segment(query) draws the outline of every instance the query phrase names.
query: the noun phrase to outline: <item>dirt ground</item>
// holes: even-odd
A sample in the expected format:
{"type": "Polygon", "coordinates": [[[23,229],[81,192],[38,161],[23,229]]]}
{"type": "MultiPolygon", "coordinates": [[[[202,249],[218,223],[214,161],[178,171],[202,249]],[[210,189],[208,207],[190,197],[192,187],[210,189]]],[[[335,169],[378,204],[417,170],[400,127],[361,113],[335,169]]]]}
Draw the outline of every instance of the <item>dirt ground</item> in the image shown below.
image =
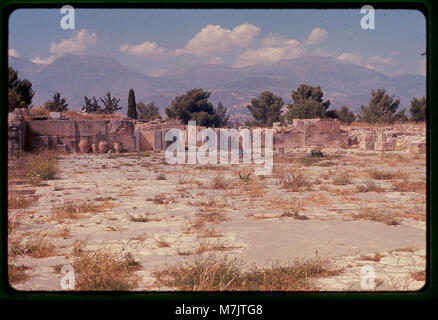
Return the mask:
{"type": "Polygon", "coordinates": [[[73,265],[80,253],[106,249],[127,255],[139,264],[134,273],[139,279],[133,290],[144,291],[177,289],[159,284],[152,272],[197,256],[210,254],[225,255],[262,267],[271,262],[282,262],[318,256],[328,258],[332,266],[341,272],[316,279],[313,283],[318,290],[363,290],[364,266],[371,266],[374,271],[375,290],[418,290],[425,284],[426,246],[426,168],[425,155],[413,155],[403,151],[380,152],[355,149],[323,149],[324,157],[306,157],[307,149],[298,149],[283,155],[275,153],[273,174],[255,177],[253,165],[166,165],[163,153],[154,152],[111,154],[63,154],[58,156],[59,172],[55,179],[35,185],[22,180],[9,180],[9,194],[18,196],[19,204],[9,208],[9,265],[20,272],[10,283],[16,290],[61,290],[62,266],[73,265]],[[34,199],[27,205],[20,205],[29,197],[34,199]]]}

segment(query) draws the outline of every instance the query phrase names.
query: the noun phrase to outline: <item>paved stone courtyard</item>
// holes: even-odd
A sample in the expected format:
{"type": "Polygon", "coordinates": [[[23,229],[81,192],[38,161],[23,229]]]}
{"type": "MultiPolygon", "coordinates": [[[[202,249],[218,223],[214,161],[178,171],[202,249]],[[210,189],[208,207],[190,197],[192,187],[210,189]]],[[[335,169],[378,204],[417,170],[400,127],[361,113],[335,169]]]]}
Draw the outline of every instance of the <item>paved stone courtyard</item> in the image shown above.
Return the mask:
{"type": "Polygon", "coordinates": [[[165,265],[185,261],[193,256],[214,253],[238,258],[262,267],[271,262],[318,256],[327,257],[335,268],[343,271],[334,276],[317,279],[315,284],[321,290],[361,290],[362,265],[374,267],[376,290],[418,290],[423,286],[426,261],[426,172],[425,155],[399,151],[383,152],[354,149],[323,149],[324,157],[316,158],[306,156],[308,149],[300,148],[283,155],[275,154],[273,174],[265,176],[254,176],[254,167],[241,165],[226,166],[214,165],[167,165],[162,152],[150,152],[111,154],[64,154],[59,156],[58,164],[60,171],[57,178],[36,186],[25,184],[10,184],[9,189],[18,194],[33,194],[39,198],[29,208],[8,210],[9,218],[19,217],[21,222],[14,234],[9,234],[9,244],[22,243],[33,237],[49,241],[54,247],[54,253],[50,257],[37,258],[24,254],[9,257],[11,264],[27,266],[28,279],[11,285],[18,290],[61,290],[59,267],[73,262],[75,250],[91,251],[106,248],[132,255],[142,266],[136,273],[140,280],[135,290],[175,290],[158,286],[152,273],[165,265]],[[74,219],[56,217],[56,208],[71,204],[90,204],[95,209],[84,213],[74,219]]]}

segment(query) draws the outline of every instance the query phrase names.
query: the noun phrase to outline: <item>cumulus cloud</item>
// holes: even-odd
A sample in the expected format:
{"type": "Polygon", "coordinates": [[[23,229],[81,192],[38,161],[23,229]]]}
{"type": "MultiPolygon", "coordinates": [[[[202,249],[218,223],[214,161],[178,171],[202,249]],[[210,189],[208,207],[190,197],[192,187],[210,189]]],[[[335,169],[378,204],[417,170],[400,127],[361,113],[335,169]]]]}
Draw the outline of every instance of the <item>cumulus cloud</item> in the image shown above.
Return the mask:
{"type": "Polygon", "coordinates": [[[361,54],[357,52],[353,52],[355,53],[344,53],[340,54],[337,58],[339,60],[345,61],[350,63],[362,66],[364,65],[363,60],[363,58],[361,54]]]}
{"type": "Polygon", "coordinates": [[[13,57],[17,57],[18,58],[20,56],[16,50],[12,48],[8,50],[8,55],[13,57]]]}
{"type": "Polygon", "coordinates": [[[80,54],[86,49],[95,45],[98,40],[96,32],[89,32],[85,29],[83,29],[78,32],[75,32],[73,36],[68,39],[63,39],[58,43],[52,42],[49,51],[52,54],[47,58],[34,57],[31,61],[37,63],[44,64],[48,64],[52,62],[57,58],[61,56],[66,53],[76,54],[80,54]]]}
{"type": "Polygon", "coordinates": [[[91,33],[84,29],[83,29],[78,32],[72,37],[68,39],[62,39],[61,42],[57,43],[52,42],[49,50],[51,54],[58,57],[66,53],[79,54],[83,52],[87,48],[95,45],[98,41],[97,36],[95,32],[91,32],[91,33]]]}
{"type": "Polygon", "coordinates": [[[328,35],[328,32],[324,29],[318,27],[313,29],[312,30],[308,37],[304,42],[305,45],[309,46],[314,45],[320,43],[326,39],[327,39],[328,35]]]}
{"type": "Polygon", "coordinates": [[[228,29],[224,28],[219,25],[207,25],[189,41],[183,49],[177,49],[172,53],[175,55],[188,54],[192,54],[196,56],[216,56],[220,53],[227,53],[234,48],[243,48],[247,47],[253,43],[260,32],[260,28],[248,23],[239,25],[232,29],[228,29]]]}
{"type": "Polygon", "coordinates": [[[137,45],[131,45],[125,44],[121,46],[119,50],[126,53],[142,57],[150,58],[151,57],[163,56],[165,54],[166,50],[165,48],[159,47],[155,42],[151,42],[147,41],[137,45]]]}
{"type": "Polygon", "coordinates": [[[275,33],[270,34],[261,40],[258,48],[254,48],[248,49],[238,56],[233,66],[238,67],[260,64],[268,65],[281,60],[296,58],[306,55],[322,55],[326,56],[331,54],[325,52],[320,48],[312,49],[306,47],[320,43],[328,37],[328,32],[321,28],[314,28],[306,39],[301,42],[295,39],[288,39],[275,33]]]}
{"type": "Polygon", "coordinates": [[[265,47],[254,49],[249,49],[245,51],[237,57],[236,61],[233,66],[236,67],[241,67],[260,64],[267,65],[280,61],[280,60],[296,58],[305,55],[306,50],[298,44],[300,43],[293,41],[286,45],[274,47],[265,47]]]}

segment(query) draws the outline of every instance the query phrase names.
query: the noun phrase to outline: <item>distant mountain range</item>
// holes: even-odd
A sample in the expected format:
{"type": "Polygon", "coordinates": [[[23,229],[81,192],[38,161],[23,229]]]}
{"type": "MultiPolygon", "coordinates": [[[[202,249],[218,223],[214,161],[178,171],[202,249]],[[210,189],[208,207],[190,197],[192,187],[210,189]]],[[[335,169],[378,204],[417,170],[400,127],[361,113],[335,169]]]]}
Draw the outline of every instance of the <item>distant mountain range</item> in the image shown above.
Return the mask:
{"type": "Polygon", "coordinates": [[[34,63],[25,58],[9,57],[9,65],[18,70],[20,78],[26,78],[30,80],[36,93],[33,100],[33,105],[41,105],[58,91],[65,97],[71,109],[80,110],[83,104],[83,95],[101,97],[108,91],[120,99],[123,112],[126,112],[129,88],[134,88],[137,101],[147,102],[152,101],[160,107],[162,113],[174,97],[194,88],[203,88],[212,92],[210,100],[215,104],[220,100],[233,114],[248,115],[246,106],[251,100],[265,90],[269,90],[282,97],[286,103],[291,102],[291,93],[301,84],[320,85],[324,93],[324,99],[330,99],[332,106],[338,108],[344,104],[354,111],[360,110],[360,105],[368,103],[372,89],[385,88],[388,93],[401,98],[401,107],[409,107],[412,96],[423,96],[426,92],[426,77],[419,75],[406,74],[394,77],[390,77],[376,71],[329,57],[305,57],[281,61],[268,66],[259,65],[240,68],[209,64],[197,66],[191,66],[165,72],[156,77],[149,76],[121,64],[110,56],[91,56],[67,54],[46,65],[34,63]]]}

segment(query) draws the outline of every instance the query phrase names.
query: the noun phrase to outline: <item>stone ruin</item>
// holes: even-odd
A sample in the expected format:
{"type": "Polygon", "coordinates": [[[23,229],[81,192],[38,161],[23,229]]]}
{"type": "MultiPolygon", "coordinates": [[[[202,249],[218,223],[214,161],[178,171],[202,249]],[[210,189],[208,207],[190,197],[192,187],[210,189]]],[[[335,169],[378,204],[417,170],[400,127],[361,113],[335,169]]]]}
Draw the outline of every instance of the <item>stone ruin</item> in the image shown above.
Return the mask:
{"type": "MultiPolygon", "coordinates": [[[[95,120],[73,120],[62,118],[40,120],[30,119],[19,108],[8,114],[8,149],[9,155],[18,154],[24,151],[34,151],[44,149],[52,149],[65,152],[84,152],[82,147],[84,140],[89,146],[85,152],[98,150],[96,146],[103,142],[107,144],[110,150],[128,152],[152,150],[156,151],[165,150],[170,143],[165,141],[165,133],[172,128],[182,129],[187,134],[187,127],[176,120],[162,121],[158,120],[146,122],[127,119],[95,120]]],[[[382,151],[405,150],[414,153],[426,153],[426,144],[424,140],[424,133],[414,132],[403,132],[392,127],[376,128],[350,128],[348,132],[342,130],[340,121],[336,119],[298,119],[288,126],[282,126],[278,123],[273,124],[274,149],[281,152],[297,148],[314,147],[348,148],[353,146],[361,149],[382,151]]],[[[196,129],[201,130],[202,126],[196,129]]]]}

